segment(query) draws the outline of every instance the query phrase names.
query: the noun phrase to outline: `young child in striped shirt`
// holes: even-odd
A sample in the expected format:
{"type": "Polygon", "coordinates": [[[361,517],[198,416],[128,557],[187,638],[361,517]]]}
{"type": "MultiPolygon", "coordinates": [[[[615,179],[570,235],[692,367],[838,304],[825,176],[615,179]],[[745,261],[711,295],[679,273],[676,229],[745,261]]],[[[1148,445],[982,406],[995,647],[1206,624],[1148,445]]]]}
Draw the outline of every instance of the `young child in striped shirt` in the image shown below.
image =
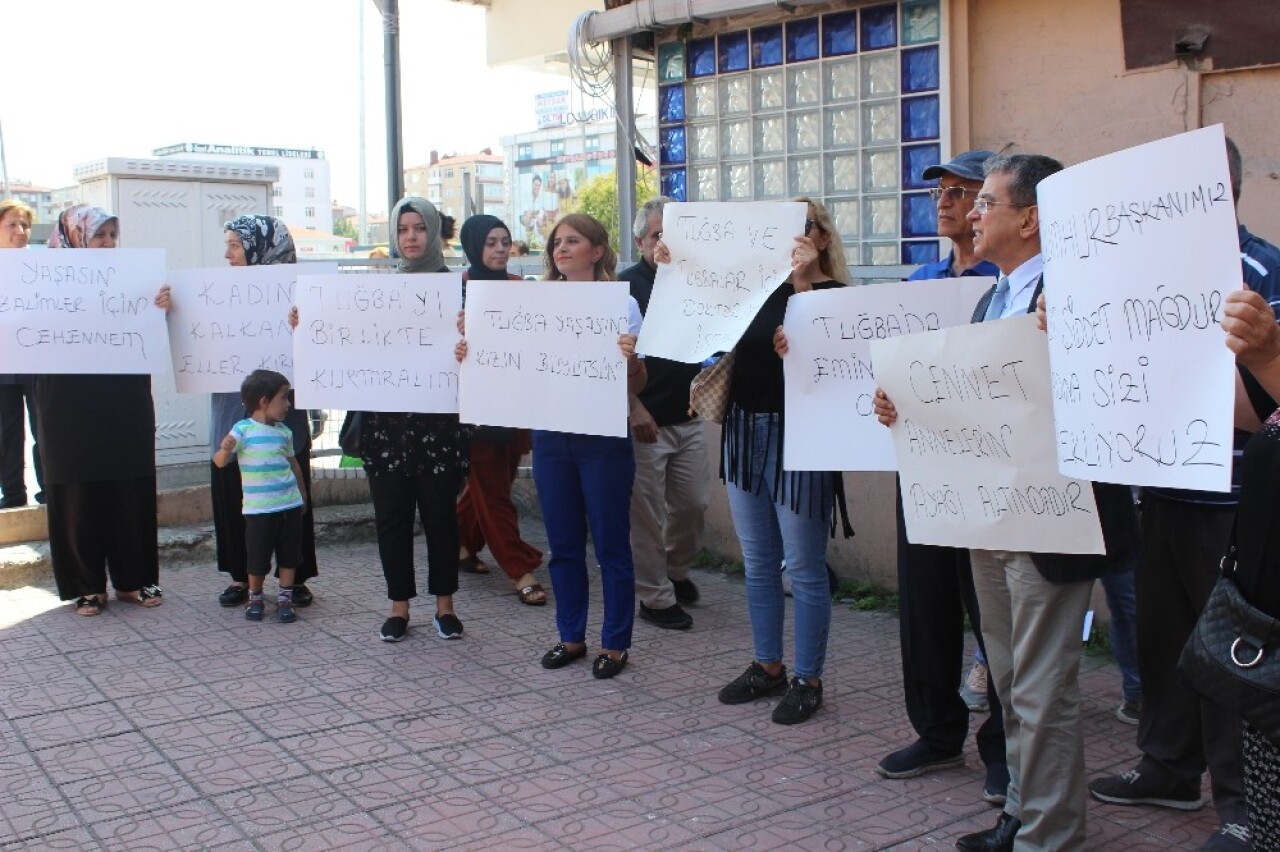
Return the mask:
{"type": "Polygon", "coordinates": [[[296,569],[302,560],[302,515],[309,509],[302,488],[303,477],[294,452],[291,429],[282,422],[290,408],[288,379],[278,372],[258,369],[242,382],[241,395],[244,406],[252,415],[234,425],[212,458],[215,465],[225,467],[237,455],[241,472],[248,558],[249,603],[244,614],[248,620],[261,621],[264,616],[263,588],[265,576],[270,572],[273,552],[277,563],[279,586],[276,615],[278,622],[289,623],[297,620],[292,595],[296,569]]]}

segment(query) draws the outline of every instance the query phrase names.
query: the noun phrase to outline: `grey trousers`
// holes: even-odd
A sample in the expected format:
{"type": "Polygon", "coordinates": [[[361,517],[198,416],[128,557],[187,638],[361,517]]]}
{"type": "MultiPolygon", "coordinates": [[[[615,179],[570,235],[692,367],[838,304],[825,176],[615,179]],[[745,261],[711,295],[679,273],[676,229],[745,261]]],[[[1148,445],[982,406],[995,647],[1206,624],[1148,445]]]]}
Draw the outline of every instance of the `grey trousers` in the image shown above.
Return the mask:
{"type": "Polygon", "coordinates": [[[635,569],[636,597],[646,606],[653,609],[666,608],[676,603],[672,580],[685,580],[701,545],[705,513],[710,497],[710,473],[703,421],[696,420],[659,428],[656,443],[649,444],[633,441],[636,469],[630,507],[631,525],[631,545],[635,569]]]}
{"type": "Polygon", "coordinates": [[[1078,679],[1083,621],[1089,602],[1093,581],[1059,584],[1049,583],[1038,571],[1027,552],[971,550],[971,561],[990,673],[1004,711],[1007,760],[1010,778],[1004,811],[1023,822],[1014,842],[1016,851],[1047,850],[1062,852],[1085,849],[1087,796],[1078,679]]]}

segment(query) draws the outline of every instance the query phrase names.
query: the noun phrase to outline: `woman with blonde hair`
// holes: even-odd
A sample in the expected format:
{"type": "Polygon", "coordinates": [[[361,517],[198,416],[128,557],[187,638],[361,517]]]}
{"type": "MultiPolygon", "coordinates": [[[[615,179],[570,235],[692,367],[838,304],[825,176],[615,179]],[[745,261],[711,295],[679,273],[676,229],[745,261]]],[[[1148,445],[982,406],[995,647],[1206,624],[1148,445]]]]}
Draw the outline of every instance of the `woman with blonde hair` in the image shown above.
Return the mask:
{"type": "MultiPolygon", "coordinates": [[[[15,508],[27,505],[27,491],[25,479],[25,452],[26,430],[23,419],[25,407],[32,435],[37,433],[34,397],[34,376],[29,374],[0,374],[0,509],[15,508]]],[[[34,214],[30,207],[16,199],[0,200],[0,248],[24,249],[28,246],[34,214]]],[[[37,503],[44,503],[42,468],[37,445],[31,451],[38,490],[34,497],[37,503]]]]}
{"type": "MultiPolygon", "coordinates": [[[[795,724],[807,720],[822,704],[822,680],[830,622],[831,602],[825,555],[832,516],[837,501],[842,504],[842,481],[839,472],[791,471],[783,469],[784,383],[782,359],[788,348],[781,328],[788,300],[798,293],[844,286],[850,283],[839,235],[826,209],[818,202],[802,197],[808,208],[803,235],[795,237],[791,274],[764,304],[736,346],[728,403],[722,426],[722,474],[726,480],[729,508],[743,553],[747,598],[755,658],[745,672],[718,692],[721,703],[743,704],[766,696],[783,695],[771,716],[776,724],[795,724]],[[794,605],[794,676],[789,681],[782,661],[785,600],[780,567],[784,561],[791,580],[794,605]]],[[[845,518],[845,535],[853,534],[845,518]]]]}

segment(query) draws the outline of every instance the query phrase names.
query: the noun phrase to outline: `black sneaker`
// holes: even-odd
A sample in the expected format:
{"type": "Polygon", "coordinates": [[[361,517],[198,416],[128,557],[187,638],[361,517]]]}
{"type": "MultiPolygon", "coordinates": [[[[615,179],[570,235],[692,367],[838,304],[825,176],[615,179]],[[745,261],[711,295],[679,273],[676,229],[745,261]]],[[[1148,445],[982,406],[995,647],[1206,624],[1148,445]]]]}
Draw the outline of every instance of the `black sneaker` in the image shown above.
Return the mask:
{"type": "Polygon", "coordinates": [[[684,580],[673,580],[672,582],[677,602],[681,604],[690,605],[695,603],[699,600],[700,594],[698,588],[691,580],[686,579],[684,580]]]}
{"type": "Polygon", "coordinates": [[[902,779],[915,777],[935,770],[964,765],[964,754],[948,754],[932,747],[920,739],[910,745],[891,753],[881,760],[875,768],[876,772],[883,777],[893,779],[902,779]]]}
{"type": "Polygon", "coordinates": [[[784,694],[787,688],[787,672],[784,665],[778,675],[769,675],[758,662],[753,661],[745,672],[718,692],[718,699],[721,703],[734,705],[746,703],[761,698],[784,694]]]}
{"type": "Polygon", "coordinates": [[[454,613],[447,613],[445,614],[438,614],[433,617],[433,623],[437,630],[440,639],[451,640],[462,638],[463,632],[463,624],[454,613]]]}
{"type": "Polygon", "coordinates": [[[1130,805],[1151,805],[1186,811],[1198,810],[1204,804],[1198,785],[1182,790],[1175,789],[1173,785],[1162,784],[1135,769],[1116,776],[1098,779],[1089,783],[1089,791],[1095,799],[1108,803],[1130,805]]]}
{"type": "Polygon", "coordinates": [[[304,583],[296,583],[293,587],[293,602],[296,607],[308,607],[313,604],[314,596],[304,583]]]}
{"type": "Polygon", "coordinates": [[[642,603],[639,606],[639,615],[641,619],[648,621],[663,629],[685,630],[692,627],[693,620],[678,603],[664,608],[651,609],[642,603]]]}
{"type": "Polygon", "coordinates": [[[218,597],[219,604],[224,607],[234,607],[242,604],[248,599],[248,591],[247,586],[232,584],[225,589],[218,597]]]}
{"type": "Polygon", "coordinates": [[[379,637],[382,641],[389,642],[400,642],[405,638],[407,631],[408,623],[408,619],[404,617],[392,616],[387,619],[382,626],[380,632],[379,637]]]}
{"type": "Polygon", "coordinates": [[[1247,826],[1236,823],[1228,823],[1222,825],[1214,831],[1200,848],[1200,852],[1245,852],[1254,848],[1252,844],[1250,831],[1247,826]]]}
{"type": "Polygon", "coordinates": [[[822,684],[813,685],[796,676],[791,681],[782,699],[773,710],[772,721],[778,724],[789,725],[801,723],[810,718],[814,712],[822,706],[822,684]]]}

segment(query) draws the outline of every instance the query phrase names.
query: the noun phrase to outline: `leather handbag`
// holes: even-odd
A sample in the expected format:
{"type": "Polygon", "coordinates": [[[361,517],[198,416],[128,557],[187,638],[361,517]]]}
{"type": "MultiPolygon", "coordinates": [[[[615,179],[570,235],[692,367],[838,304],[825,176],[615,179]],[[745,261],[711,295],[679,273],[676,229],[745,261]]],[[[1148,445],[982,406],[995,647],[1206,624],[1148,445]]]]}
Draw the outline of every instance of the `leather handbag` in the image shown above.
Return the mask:
{"type": "Polygon", "coordinates": [[[1236,558],[1233,531],[1232,544],[1222,562],[1222,572],[1180,657],[1178,669],[1201,696],[1239,714],[1249,724],[1273,742],[1280,742],[1280,621],[1250,605],[1234,578],[1236,558]]]}
{"type": "Polygon", "coordinates": [[[735,353],[731,351],[722,356],[713,364],[700,371],[691,381],[689,393],[689,414],[698,416],[702,419],[719,423],[723,421],[728,402],[735,353]]]}
{"type": "Polygon", "coordinates": [[[339,433],[339,445],[344,455],[357,458],[361,456],[361,434],[363,422],[363,412],[357,411],[348,411],[339,433]]]}

